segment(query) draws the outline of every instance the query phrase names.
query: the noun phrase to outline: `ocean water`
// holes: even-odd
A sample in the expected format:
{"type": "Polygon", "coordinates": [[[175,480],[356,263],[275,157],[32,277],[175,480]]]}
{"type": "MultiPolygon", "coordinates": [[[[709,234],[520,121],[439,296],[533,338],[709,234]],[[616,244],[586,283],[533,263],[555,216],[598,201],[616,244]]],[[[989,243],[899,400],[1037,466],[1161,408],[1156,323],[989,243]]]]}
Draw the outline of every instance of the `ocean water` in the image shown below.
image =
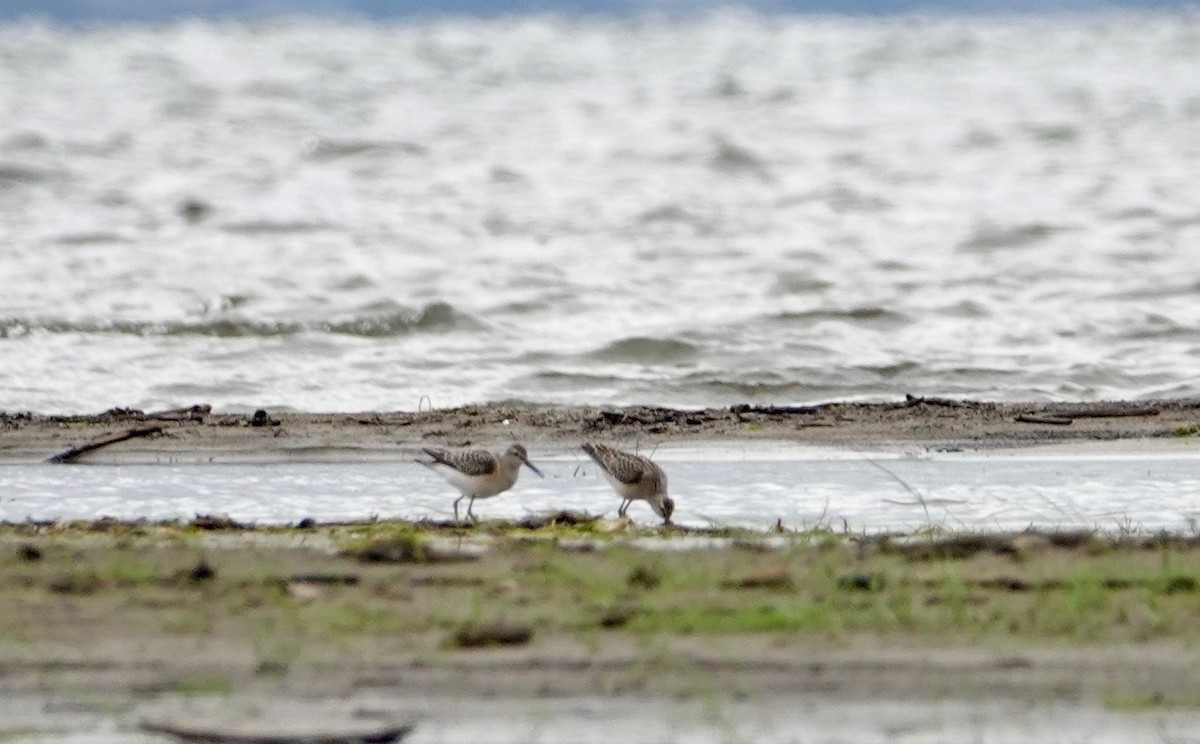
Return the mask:
{"type": "Polygon", "coordinates": [[[62,28],[34,23],[0,25],[0,409],[60,413],[209,403],[224,411],[263,406],[301,410],[406,409],[508,399],[561,403],[701,405],[895,397],[906,392],[1008,399],[1094,399],[1200,395],[1200,272],[1200,14],[1190,12],[965,18],[864,19],[770,16],[725,12],[687,20],[528,17],[379,24],[309,20],[62,28]]]}

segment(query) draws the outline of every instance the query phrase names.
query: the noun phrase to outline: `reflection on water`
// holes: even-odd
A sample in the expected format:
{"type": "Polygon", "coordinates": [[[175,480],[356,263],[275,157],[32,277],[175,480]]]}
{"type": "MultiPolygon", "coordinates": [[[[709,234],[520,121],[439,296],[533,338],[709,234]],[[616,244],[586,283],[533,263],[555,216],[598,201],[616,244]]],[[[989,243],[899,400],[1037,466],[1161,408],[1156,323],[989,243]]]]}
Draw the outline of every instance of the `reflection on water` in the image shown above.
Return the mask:
{"type": "MultiPolygon", "coordinates": [[[[1110,457],[957,456],[872,458],[803,454],[797,459],[706,459],[702,453],[661,451],[656,457],[667,468],[677,503],[676,519],[683,524],[770,527],[778,521],[791,528],[827,526],[837,530],[904,531],[932,525],[965,529],[1082,528],[1190,531],[1200,516],[1200,478],[1195,457],[1132,456],[1110,457]]],[[[190,518],[198,513],[223,513],[243,522],[286,523],[308,517],[325,520],[450,518],[455,491],[418,464],[402,461],[387,463],[74,466],[0,465],[0,519],[150,518],[155,519],[190,518]]],[[[523,478],[511,492],[475,504],[480,518],[515,518],[552,509],[575,509],[615,516],[618,499],[590,464],[573,459],[537,460],[548,478],[523,478]]],[[[636,502],[629,514],[637,521],[652,525],[656,521],[648,507],[636,502]]]]}

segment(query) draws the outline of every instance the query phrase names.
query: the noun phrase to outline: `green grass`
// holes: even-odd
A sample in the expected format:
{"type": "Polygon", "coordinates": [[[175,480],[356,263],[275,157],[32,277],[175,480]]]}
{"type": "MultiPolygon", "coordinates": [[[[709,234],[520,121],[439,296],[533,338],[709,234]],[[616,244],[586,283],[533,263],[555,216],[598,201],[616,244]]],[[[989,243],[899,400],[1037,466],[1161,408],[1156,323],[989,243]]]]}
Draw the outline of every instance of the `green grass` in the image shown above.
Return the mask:
{"type": "Polygon", "coordinates": [[[176,686],[176,690],[179,694],[195,696],[214,695],[227,695],[231,693],[234,687],[231,680],[221,676],[210,675],[195,677],[182,681],[176,686]]]}
{"type": "Polygon", "coordinates": [[[495,617],[536,631],[533,643],[559,633],[597,645],[613,634],[639,639],[678,635],[787,634],[789,638],[842,642],[860,634],[922,643],[1031,641],[1090,645],[1171,639],[1200,644],[1200,541],[1161,537],[1118,540],[1096,535],[1015,541],[932,531],[917,541],[868,540],[849,535],[805,532],[780,550],[715,549],[651,552],[619,544],[620,536],[600,535],[598,550],[574,553],[556,546],[566,536],[592,535],[591,527],[554,525],[539,529],[377,523],[308,529],[306,535],[326,535],[345,549],[339,554],[292,547],[271,549],[254,546],[205,549],[193,539],[176,539],[185,526],[139,526],[136,531],[106,524],[103,532],[76,525],[45,533],[0,526],[0,625],[38,630],[21,636],[28,642],[129,635],[215,636],[251,645],[267,674],[293,664],[293,648],[353,650],[379,640],[436,653],[449,633],[469,622],[495,617]],[[481,538],[492,546],[483,559],[463,562],[425,561],[427,545],[481,538]],[[398,560],[363,560],[360,548],[383,543],[398,560]],[[354,582],[309,582],[302,593],[291,582],[298,575],[354,578],[354,582]],[[210,579],[192,579],[201,554],[214,571],[210,579]],[[37,547],[40,558],[22,558],[21,545],[37,547]]]}

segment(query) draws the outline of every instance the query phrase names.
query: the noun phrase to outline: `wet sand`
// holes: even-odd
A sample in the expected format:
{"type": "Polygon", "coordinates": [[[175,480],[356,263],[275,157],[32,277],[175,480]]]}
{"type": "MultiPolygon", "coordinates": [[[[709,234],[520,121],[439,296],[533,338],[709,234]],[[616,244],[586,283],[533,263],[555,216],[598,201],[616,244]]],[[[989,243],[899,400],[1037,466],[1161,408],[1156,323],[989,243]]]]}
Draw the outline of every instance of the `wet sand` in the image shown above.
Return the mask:
{"type": "Polygon", "coordinates": [[[121,442],[87,455],[88,461],[130,463],[236,461],[336,461],[391,458],[429,444],[456,446],[491,446],[515,440],[550,454],[568,451],[587,438],[652,448],[659,445],[713,442],[777,442],[862,449],[914,447],[937,450],[994,449],[1069,443],[1170,441],[1194,437],[1200,430],[1200,399],[1088,403],[1000,403],[912,397],[895,403],[834,403],[803,407],[739,406],[721,409],[701,409],[561,407],[506,404],[417,412],[379,412],[332,414],[268,411],[256,421],[252,413],[171,412],[151,413],[118,409],[98,415],[58,416],[0,413],[0,462],[34,462],[112,432],[147,426],[162,426],[162,434],[121,442]]]}
{"type": "MultiPolygon", "coordinates": [[[[578,709],[599,706],[612,718],[626,699],[643,740],[667,739],[665,709],[719,710],[726,724],[740,731],[765,714],[781,729],[823,735],[795,713],[797,704],[841,706],[862,730],[885,736],[896,711],[878,703],[940,707],[963,720],[950,739],[977,734],[976,706],[1015,704],[1051,732],[1054,706],[1101,715],[1192,710],[1200,699],[1194,604],[1200,573],[1200,543],[1190,538],[1116,538],[1077,533],[895,538],[713,531],[719,539],[688,552],[660,549],[680,538],[620,521],[565,525],[374,523],[250,529],[218,518],[183,524],[97,522],[62,525],[0,525],[0,625],[0,697],[50,711],[27,725],[33,730],[69,730],[80,710],[122,731],[184,699],[217,698],[221,709],[270,709],[276,702],[303,700],[351,720],[361,708],[427,712],[435,731],[460,722],[456,709],[486,700],[516,710],[535,708],[559,730],[602,725],[578,709]]],[[[509,733],[538,722],[524,719],[494,724],[509,733]]],[[[15,724],[0,711],[0,731],[15,724]]]]}

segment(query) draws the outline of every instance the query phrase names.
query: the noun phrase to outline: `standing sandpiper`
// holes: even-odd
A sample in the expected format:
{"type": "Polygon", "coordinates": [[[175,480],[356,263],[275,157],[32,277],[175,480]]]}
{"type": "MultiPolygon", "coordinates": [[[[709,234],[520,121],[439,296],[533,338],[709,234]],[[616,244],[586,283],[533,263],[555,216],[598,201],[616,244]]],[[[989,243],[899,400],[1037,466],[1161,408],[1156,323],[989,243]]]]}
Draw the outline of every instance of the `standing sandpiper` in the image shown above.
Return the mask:
{"type": "Polygon", "coordinates": [[[476,521],[472,512],[473,500],[493,497],[511,488],[517,480],[519,468],[523,464],[544,478],[544,474],[529,461],[525,447],[520,444],[512,444],[504,454],[498,456],[486,450],[476,449],[453,451],[423,448],[432,461],[417,460],[434,471],[462,493],[454,502],[454,514],[457,522],[459,502],[465,497],[469,498],[466,516],[476,521]]]}
{"type": "Polygon", "coordinates": [[[581,447],[599,466],[619,496],[623,499],[618,511],[619,516],[624,517],[632,500],[646,500],[654,511],[664,519],[664,524],[669,524],[674,508],[674,502],[667,494],[667,477],[662,468],[645,457],[617,450],[604,444],[586,443],[581,447]]]}

